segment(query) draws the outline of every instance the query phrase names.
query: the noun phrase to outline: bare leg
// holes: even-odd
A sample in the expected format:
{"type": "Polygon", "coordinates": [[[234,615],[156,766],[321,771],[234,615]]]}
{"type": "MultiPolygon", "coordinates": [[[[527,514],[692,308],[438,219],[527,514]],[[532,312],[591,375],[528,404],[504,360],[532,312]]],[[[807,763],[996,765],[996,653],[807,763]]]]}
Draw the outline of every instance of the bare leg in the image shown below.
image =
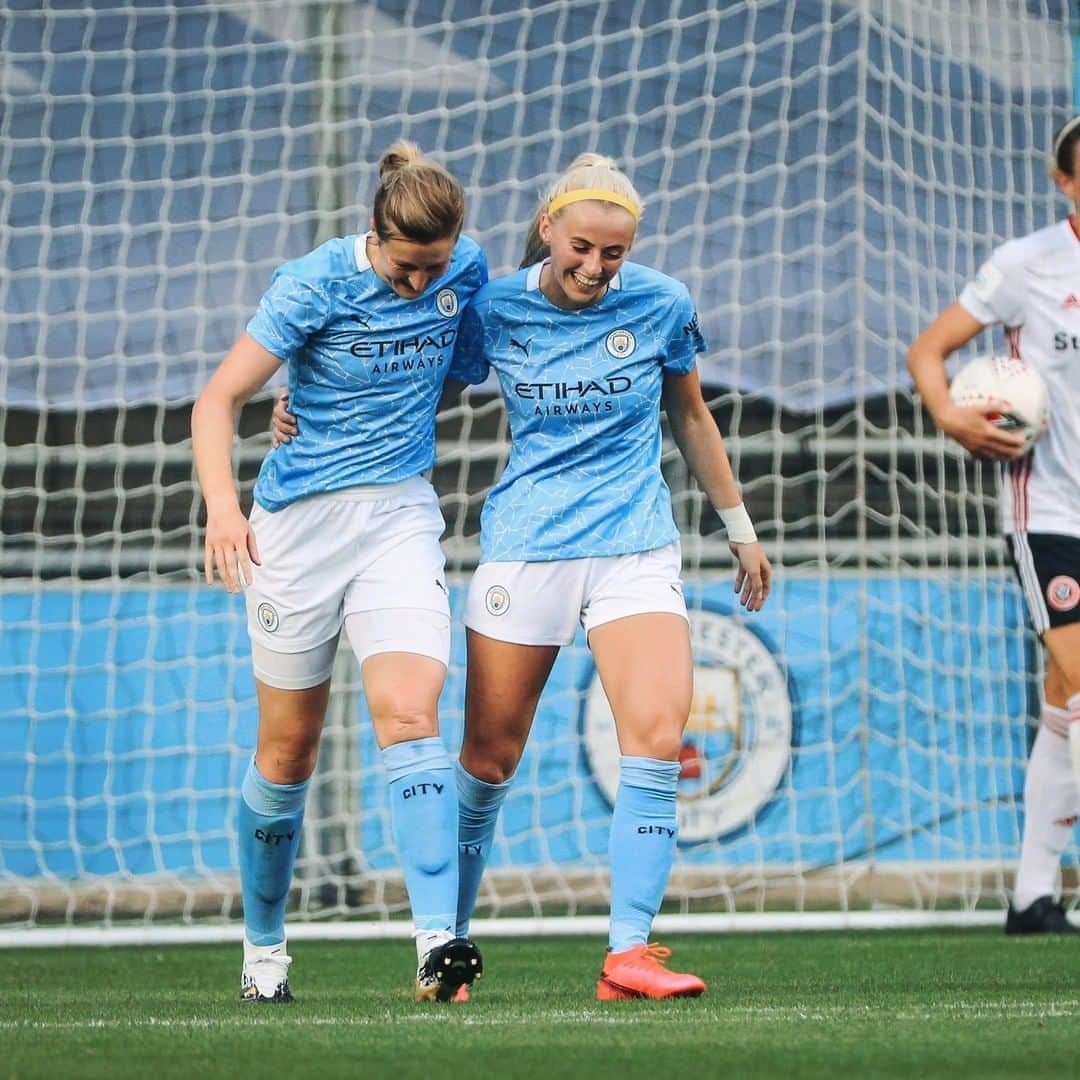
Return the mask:
{"type": "Polygon", "coordinates": [[[589,640],[601,682],[614,714],[620,748],[623,754],[676,762],[690,710],[693,690],[693,667],[688,624],[681,616],[665,613],[638,615],[616,620],[592,629],[589,640]]]}
{"type": "Polygon", "coordinates": [[[490,783],[501,783],[513,775],[524,750],[542,691],[559,651],[558,646],[531,646],[501,642],[468,629],[468,657],[464,735],[460,764],[473,776],[490,783]]]}

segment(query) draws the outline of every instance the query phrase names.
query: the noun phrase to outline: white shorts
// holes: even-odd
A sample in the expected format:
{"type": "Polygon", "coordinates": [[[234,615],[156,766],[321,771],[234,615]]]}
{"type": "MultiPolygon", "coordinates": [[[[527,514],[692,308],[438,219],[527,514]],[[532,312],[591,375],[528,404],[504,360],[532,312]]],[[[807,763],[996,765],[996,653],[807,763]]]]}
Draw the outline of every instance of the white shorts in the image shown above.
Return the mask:
{"type": "Polygon", "coordinates": [[[447,665],[449,657],[449,607],[440,537],[445,526],[434,490],[424,478],[416,477],[397,484],[365,487],[308,497],[272,513],[256,505],[250,517],[262,564],[253,568],[253,582],[245,591],[249,630],[257,677],[272,685],[295,690],[317,685],[328,677],[343,624],[360,661],[377,652],[402,651],[429,655],[447,665]]]}
{"type": "Polygon", "coordinates": [[[579,624],[588,632],[595,627],[633,614],[670,613],[687,618],[680,573],[682,549],[678,541],[666,547],[635,554],[542,562],[485,562],[478,567],[469,586],[464,620],[467,627],[495,640],[526,645],[568,645],[573,641],[579,624]]]}

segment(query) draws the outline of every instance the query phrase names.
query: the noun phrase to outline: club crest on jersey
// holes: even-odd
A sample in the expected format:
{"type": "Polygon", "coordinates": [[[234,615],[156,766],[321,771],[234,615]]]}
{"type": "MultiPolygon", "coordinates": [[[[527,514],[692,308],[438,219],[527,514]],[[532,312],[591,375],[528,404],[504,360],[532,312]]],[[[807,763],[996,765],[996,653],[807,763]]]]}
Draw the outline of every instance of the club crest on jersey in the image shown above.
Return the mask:
{"type": "Polygon", "coordinates": [[[485,607],[491,616],[501,616],[507,612],[511,603],[508,591],[503,586],[494,585],[489,588],[485,596],[485,607]]]}
{"type": "Polygon", "coordinates": [[[1049,582],[1046,592],[1047,600],[1051,608],[1059,612],[1072,611],[1080,602],[1080,583],[1075,579],[1066,575],[1059,575],[1049,582]]]}
{"type": "Polygon", "coordinates": [[[630,330],[624,328],[620,328],[610,332],[605,341],[605,346],[610,355],[617,359],[627,358],[636,348],[636,338],[630,330]]]}
{"type": "Polygon", "coordinates": [[[257,609],[257,617],[263,629],[269,633],[275,632],[278,628],[280,624],[279,616],[274,607],[270,603],[262,602],[257,609]]]}
{"type": "Polygon", "coordinates": [[[456,315],[459,309],[459,303],[458,298],[453,289],[445,288],[436,293],[436,306],[439,313],[446,318],[450,318],[456,315]]]}

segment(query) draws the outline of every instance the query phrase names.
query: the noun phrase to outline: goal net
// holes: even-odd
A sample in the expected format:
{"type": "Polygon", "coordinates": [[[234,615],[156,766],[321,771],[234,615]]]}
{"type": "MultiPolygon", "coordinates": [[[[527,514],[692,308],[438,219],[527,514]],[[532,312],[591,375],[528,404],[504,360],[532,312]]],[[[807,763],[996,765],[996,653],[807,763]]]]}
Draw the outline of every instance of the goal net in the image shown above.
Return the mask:
{"type": "MultiPolygon", "coordinates": [[[[446,164],[468,188],[468,227],[499,274],[516,267],[538,193],[577,153],[594,148],[618,159],[646,198],[637,258],[683,280],[696,298],[709,345],[701,375],[778,579],[766,611],[748,618],[734,610],[731,559],[715,518],[668,442],[664,461],[682,534],[697,686],[681,759],[679,853],[664,911],[687,914],[853,912],[1000,913],[1017,859],[1026,748],[1038,701],[1038,653],[995,531],[996,470],[965,458],[924,417],[903,368],[906,346],[1000,242],[1060,216],[1043,163],[1053,130],[1072,109],[1073,58],[1067,0],[986,0],[942,5],[925,0],[604,0],[148,0],[0,1],[0,333],[0,569],[0,923],[10,931],[53,926],[237,925],[236,793],[253,745],[257,714],[241,600],[201,584],[201,508],[190,459],[189,405],[252,311],[275,266],[330,236],[363,228],[380,152],[405,136],[446,164]]],[[[583,640],[562,652],[504,812],[480,902],[480,916],[589,916],[607,905],[606,843],[618,759],[610,717],[583,640]]],[[[354,660],[341,654],[289,912],[294,923],[330,927],[361,919],[400,930],[408,913],[389,827],[386,794],[354,660]]],[[[483,388],[445,397],[434,480],[442,499],[455,614],[477,554],[478,509],[509,448],[500,400],[483,388]]],[[[245,501],[268,448],[269,387],[240,416],[235,460],[245,501]]],[[[441,711],[444,737],[454,752],[462,735],[463,635],[459,630],[441,711]]]]}

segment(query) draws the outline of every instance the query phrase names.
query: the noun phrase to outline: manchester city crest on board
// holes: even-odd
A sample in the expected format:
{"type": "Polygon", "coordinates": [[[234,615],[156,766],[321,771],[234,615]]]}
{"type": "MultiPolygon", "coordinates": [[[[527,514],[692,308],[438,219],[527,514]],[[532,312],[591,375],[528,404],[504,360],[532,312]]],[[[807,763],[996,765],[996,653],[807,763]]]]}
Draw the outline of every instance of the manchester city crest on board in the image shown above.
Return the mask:
{"type": "Polygon", "coordinates": [[[636,348],[636,338],[630,330],[623,328],[618,328],[607,335],[605,346],[610,355],[617,359],[627,358],[636,348]]]}
{"type": "Polygon", "coordinates": [[[458,313],[459,307],[459,303],[458,298],[454,290],[450,288],[444,288],[439,291],[436,296],[436,305],[437,309],[441,315],[447,318],[453,317],[458,313]]]}

